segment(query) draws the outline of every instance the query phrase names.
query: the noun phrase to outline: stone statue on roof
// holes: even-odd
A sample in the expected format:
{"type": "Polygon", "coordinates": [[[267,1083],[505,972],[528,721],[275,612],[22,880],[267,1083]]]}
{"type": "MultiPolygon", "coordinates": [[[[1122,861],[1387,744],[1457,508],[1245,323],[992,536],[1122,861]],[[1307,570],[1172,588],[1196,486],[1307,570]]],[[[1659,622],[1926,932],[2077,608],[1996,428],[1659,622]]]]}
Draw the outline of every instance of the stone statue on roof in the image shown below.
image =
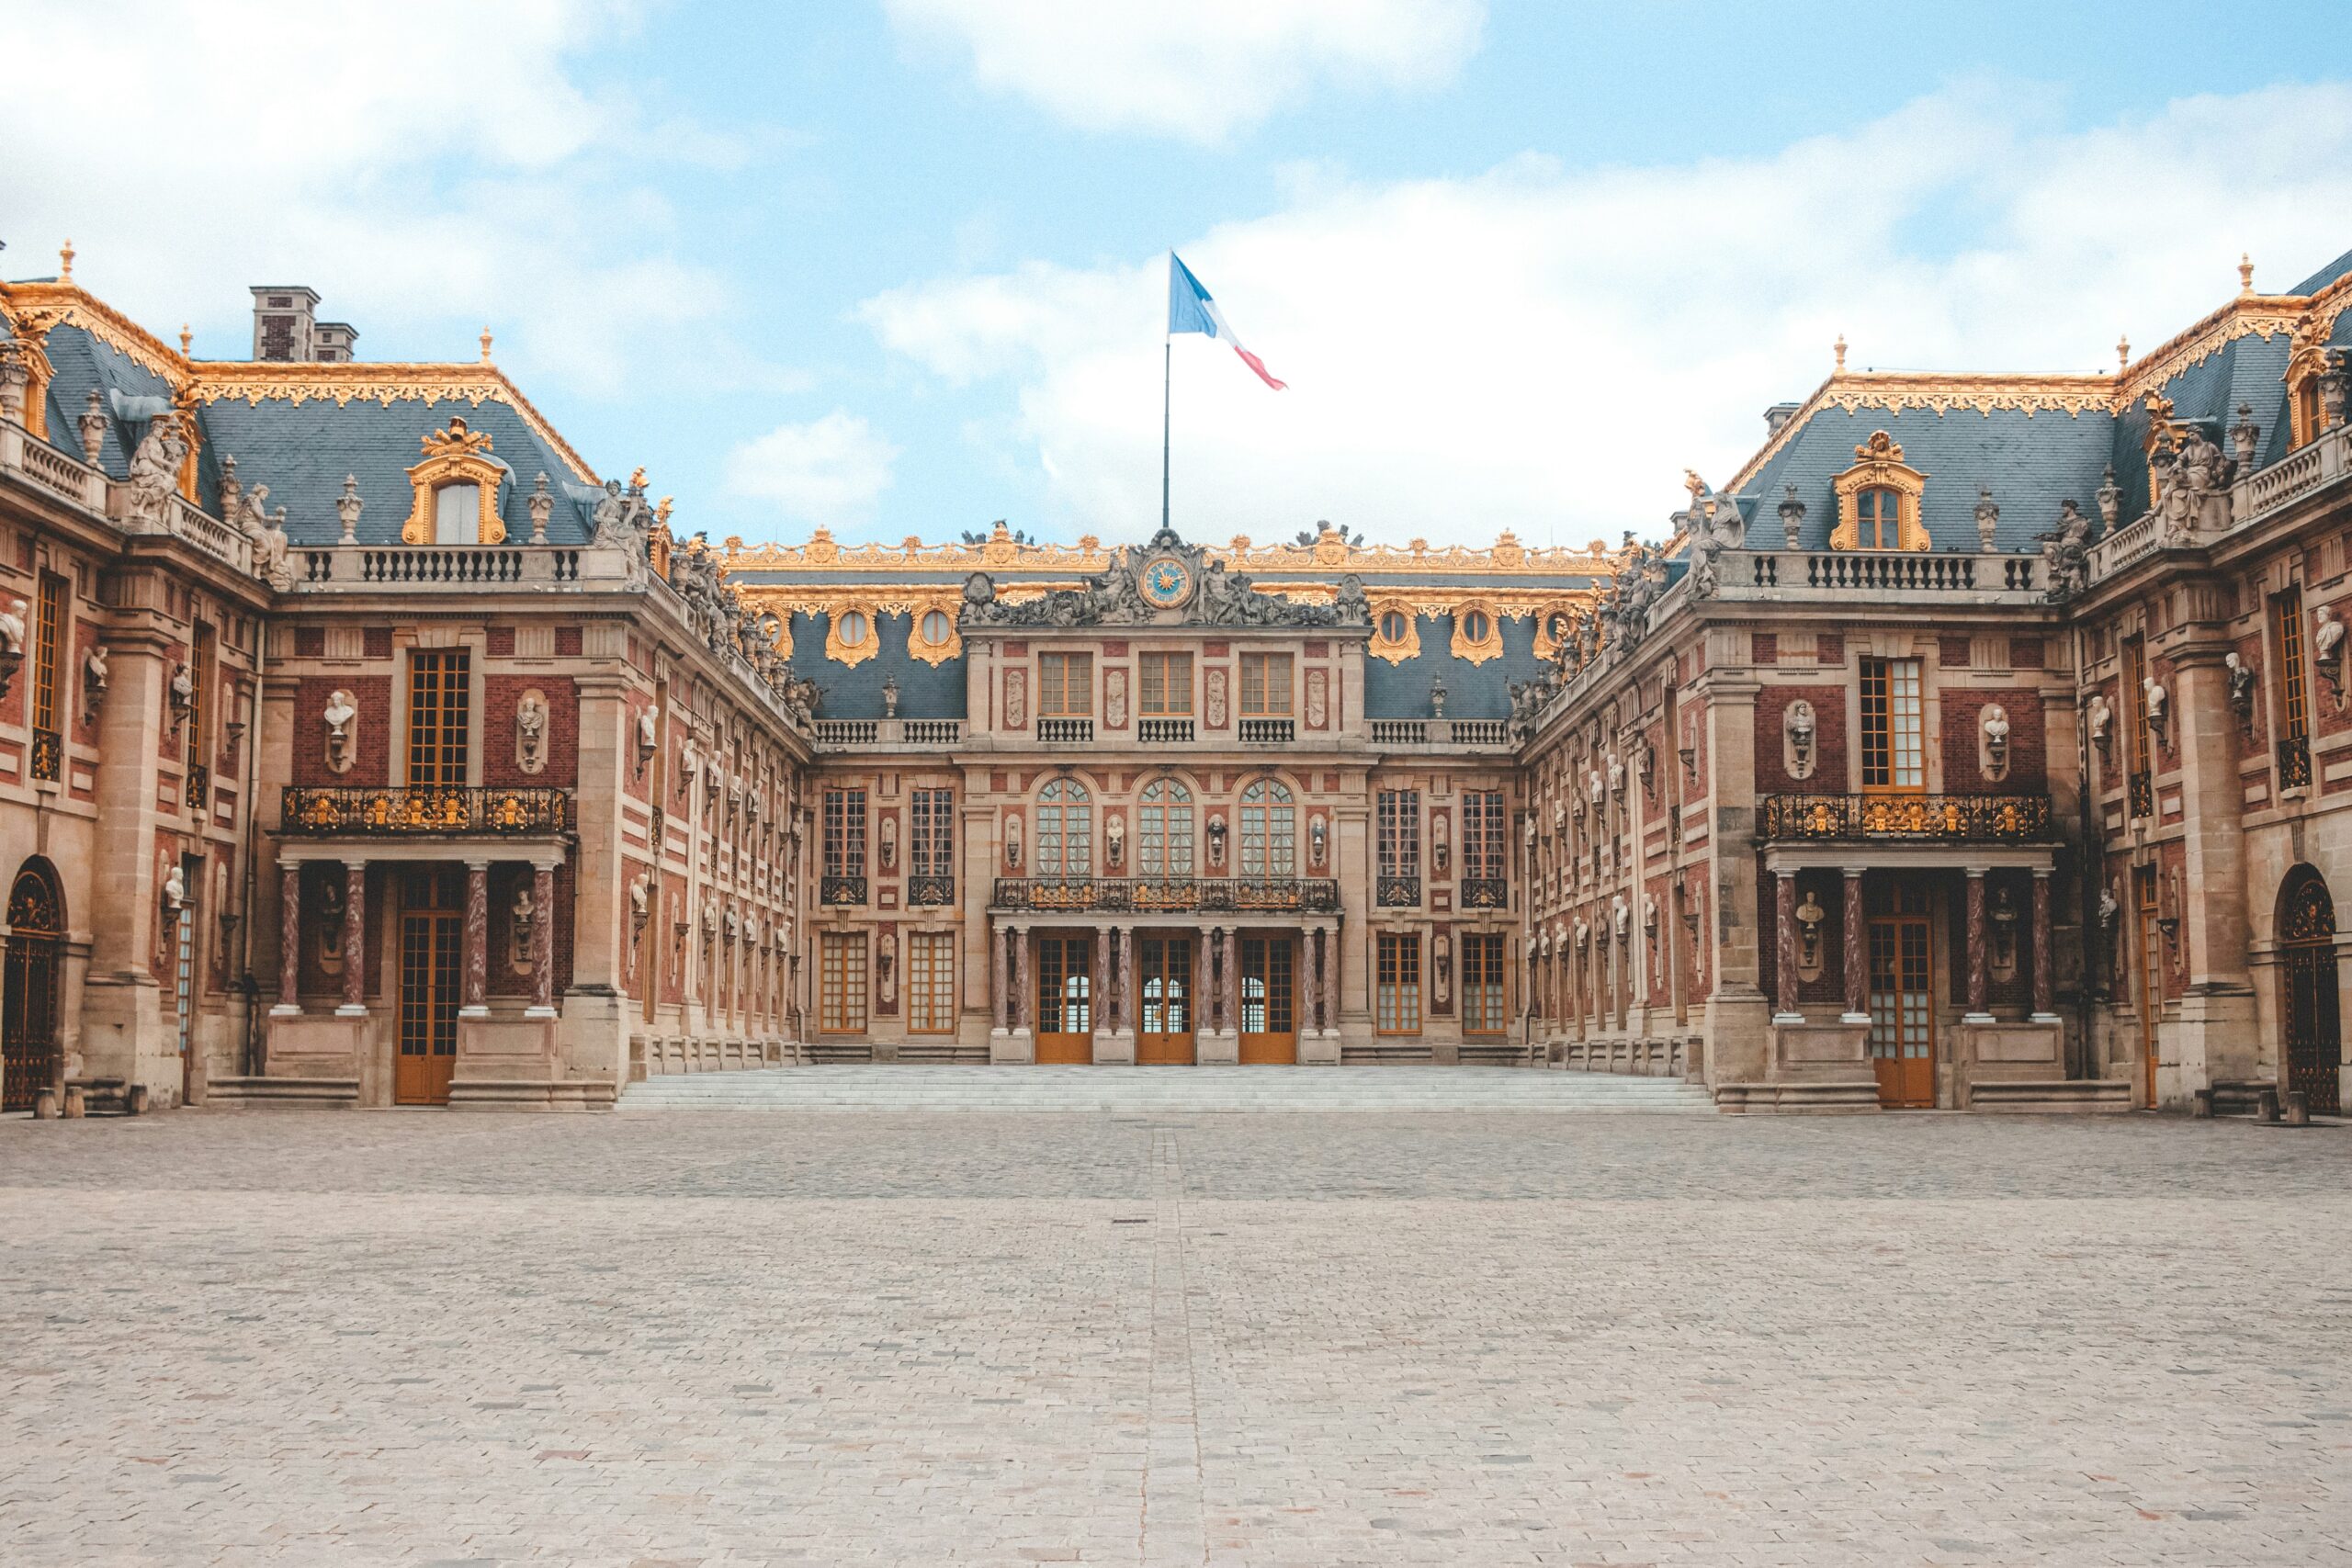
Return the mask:
{"type": "Polygon", "coordinates": [[[162,533],[171,530],[172,502],[190,446],[175,415],[165,413],[153,417],[131,458],[126,481],[122,522],[133,532],[162,533]]]}
{"type": "Polygon", "coordinates": [[[2057,527],[2038,536],[2042,545],[2046,578],[2045,593],[2052,602],[2060,602],[2081,593],[2088,583],[2087,546],[2091,523],[2080,513],[2076,502],[2070,499],[2063,501],[2057,527]]]}
{"type": "Polygon", "coordinates": [[[281,505],[273,516],[265,506],[270,487],[260,483],[242,498],[242,515],[235,520],[244,527],[252,541],[254,573],[277,592],[289,592],[294,584],[288,558],[288,538],[285,526],[287,510],[281,505]]]}

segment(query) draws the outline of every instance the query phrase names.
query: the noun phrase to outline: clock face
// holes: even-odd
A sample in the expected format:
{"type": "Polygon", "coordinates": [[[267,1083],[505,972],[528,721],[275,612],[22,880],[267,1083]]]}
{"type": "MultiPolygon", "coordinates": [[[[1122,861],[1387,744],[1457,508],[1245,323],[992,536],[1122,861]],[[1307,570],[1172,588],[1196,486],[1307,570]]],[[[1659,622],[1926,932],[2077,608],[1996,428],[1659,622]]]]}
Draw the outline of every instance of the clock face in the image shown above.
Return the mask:
{"type": "Polygon", "coordinates": [[[1182,604],[1190,592],[1192,579],[1187,569],[1176,559],[1163,557],[1148,563],[1141,575],[1140,591],[1147,601],[1158,607],[1172,608],[1182,604]]]}

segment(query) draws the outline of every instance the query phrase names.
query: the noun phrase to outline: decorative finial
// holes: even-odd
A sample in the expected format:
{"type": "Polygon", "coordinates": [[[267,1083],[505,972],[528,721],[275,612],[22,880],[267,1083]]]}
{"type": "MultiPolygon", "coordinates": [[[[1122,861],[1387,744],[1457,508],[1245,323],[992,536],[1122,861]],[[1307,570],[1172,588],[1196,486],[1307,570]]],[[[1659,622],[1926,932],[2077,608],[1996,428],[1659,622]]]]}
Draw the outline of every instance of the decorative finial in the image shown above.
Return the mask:
{"type": "Polygon", "coordinates": [[[188,323],[184,322],[180,333],[181,352],[184,359],[190,357],[192,344],[192,331],[188,323]]]}
{"type": "Polygon", "coordinates": [[[1835,360],[1835,370],[1841,372],[1845,369],[1847,352],[1847,344],[1841,332],[1834,344],[1835,360]]]}
{"type": "Polygon", "coordinates": [[[486,363],[492,362],[492,333],[486,324],[480,336],[481,362],[486,363]]]}
{"type": "Polygon", "coordinates": [[[640,491],[645,487],[647,478],[646,469],[642,465],[634,469],[628,483],[628,488],[640,491]]]}
{"type": "Polygon", "coordinates": [[[2119,362],[2119,374],[2128,370],[2130,360],[2130,345],[2127,336],[2120,336],[2116,346],[2119,362]]]}
{"type": "Polygon", "coordinates": [[[60,252],[61,263],[61,281],[70,282],[72,278],[73,264],[76,254],[72,241],[68,238],[64,242],[60,252]]]}
{"type": "Polygon", "coordinates": [[[2242,253],[2241,261],[2238,266],[2241,282],[2241,295],[2252,294],[2252,279],[2254,266],[2250,259],[2250,253],[2242,253]]]}

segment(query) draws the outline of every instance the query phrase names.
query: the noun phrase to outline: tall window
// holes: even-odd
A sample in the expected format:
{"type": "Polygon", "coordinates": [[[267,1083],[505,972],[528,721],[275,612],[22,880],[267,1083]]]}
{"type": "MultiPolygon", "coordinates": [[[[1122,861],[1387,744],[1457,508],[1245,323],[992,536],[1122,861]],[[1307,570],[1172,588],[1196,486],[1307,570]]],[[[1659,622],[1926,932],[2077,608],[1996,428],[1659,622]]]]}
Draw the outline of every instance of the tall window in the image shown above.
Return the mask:
{"type": "Polygon", "coordinates": [[[1141,795],[1138,872],[1144,878],[1188,877],[1193,874],[1193,814],[1192,798],[1186,786],[1174,779],[1159,779],[1147,785],[1141,795]]]}
{"type": "Polygon", "coordinates": [[[1861,661],[1861,781],[1864,788],[1917,789],[1925,787],[1920,660],[1866,659],[1861,661]]]}
{"type": "Polygon", "coordinates": [[[822,831],[823,874],[828,877],[857,877],[865,875],[867,823],[866,793],[864,789],[828,789],[823,794],[822,831]]]}
{"type": "Polygon", "coordinates": [[[1420,795],[1416,790],[1382,790],[1377,796],[1377,852],[1379,874],[1385,876],[1419,877],[1420,863],[1420,795]]]}
{"type": "Polygon", "coordinates": [[[1866,549],[1896,549],[1900,547],[1900,493],[1892,488],[1872,487],[1860,490],[1855,497],[1859,525],[1857,547],[1866,549]]]}
{"type": "Polygon", "coordinates": [[[33,650],[34,660],[32,698],[34,728],[54,732],[60,729],[60,655],[64,635],[66,581],[62,576],[44,572],[40,581],[33,650]]]}
{"type": "Polygon", "coordinates": [[[1041,792],[1037,807],[1036,869],[1041,877],[1083,878],[1091,875],[1091,839],[1090,795],[1084,786],[1073,779],[1060,778],[1048,783],[1041,792]]]}
{"type": "Polygon", "coordinates": [[[190,705],[183,722],[184,766],[191,777],[207,764],[206,733],[209,716],[209,703],[217,672],[217,641],[215,628],[209,623],[199,623],[195,626],[190,671],[192,684],[190,705]]]}
{"type": "Polygon", "coordinates": [[[1498,791],[1465,791],[1462,798],[1461,877],[1465,880],[1502,880],[1507,874],[1504,862],[1507,852],[1503,794],[1498,791]]]}
{"type": "Polygon", "coordinates": [[[409,698],[408,783],[413,785],[462,786],[467,781],[469,732],[469,653],[460,650],[416,650],[411,654],[409,698]]]}
{"type": "Polygon", "coordinates": [[[908,956],[908,1030],[917,1033],[945,1033],[954,1029],[954,932],[916,932],[910,934],[908,956]]]}
{"type": "Polygon", "coordinates": [[[1375,1032],[1385,1034],[1413,1034],[1421,1032],[1420,950],[1419,933],[1381,932],[1377,935],[1375,974],[1375,1032]]]}
{"type": "Polygon", "coordinates": [[[2147,674],[2144,639],[2135,637],[2125,639],[2122,647],[2124,698],[2130,711],[2130,767],[2132,774],[2146,774],[2150,770],[2153,749],[2147,714],[2145,684],[2147,674]]]}
{"type": "Polygon", "coordinates": [[[2312,373],[2302,379],[2295,390],[2291,434],[2294,446],[2299,447],[2315,438],[2326,429],[2325,412],[2320,391],[2321,376],[2312,373]]]}
{"type": "Polygon", "coordinates": [[[1507,1028],[1504,964],[1505,938],[1499,933],[1465,935],[1462,940],[1462,987],[1463,1029],[1465,1033],[1493,1034],[1504,1032],[1507,1028]]]}
{"type": "Polygon", "coordinates": [[[953,790],[939,788],[911,790],[910,809],[910,871],[914,878],[953,876],[954,831],[952,816],[953,790]]]}
{"type": "Polygon", "coordinates": [[[1038,713],[1043,717],[1091,716],[1091,653],[1048,653],[1040,654],[1038,713]]]}
{"type": "Polygon", "coordinates": [[[1245,789],[1240,805],[1241,831],[1240,871],[1245,878],[1286,878],[1295,875],[1295,812],[1289,790],[1277,780],[1262,779],[1245,789]]]}
{"type": "Polygon", "coordinates": [[[1140,714],[1149,716],[1187,716],[1193,712],[1193,658],[1189,652],[1147,652],[1139,655],[1140,692],[1140,714]]]}
{"type": "Polygon", "coordinates": [[[1241,690],[1239,712],[1245,716],[1287,716],[1292,713],[1293,658],[1289,653],[1244,653],[1240,657],[1241,690]]]}
{"type": "Polygon", "coordinates": [[[2309,734],[2308,694],[2300,590],[2290,590],[2273,598],[2273,621],[2278,652],[2277,662],[2280,690],[2280,739],[2291,742],[2306,741],[2309,734]]]}
{"type": "Polygon", "coordinates": [[[867,1025],[867,939],[863,932],[825,932],[820,936],[820,1027],[824,1032],[843,1033],[864,1032],[867,1025]]]}

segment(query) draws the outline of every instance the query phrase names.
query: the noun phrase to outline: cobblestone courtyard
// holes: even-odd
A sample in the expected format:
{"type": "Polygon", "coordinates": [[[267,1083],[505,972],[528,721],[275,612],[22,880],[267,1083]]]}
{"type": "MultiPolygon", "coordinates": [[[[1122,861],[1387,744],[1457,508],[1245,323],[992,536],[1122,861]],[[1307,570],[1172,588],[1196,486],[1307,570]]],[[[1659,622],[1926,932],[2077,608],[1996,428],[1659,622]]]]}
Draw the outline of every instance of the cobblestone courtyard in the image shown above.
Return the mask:
{"type": "Polygon", "coordinates": [[[0,1124],[0,1562],[30,1564],[1409,1563],[2333,1563],[2352,1559],[2352,1133],[2142,1120],[1194,1116],[505,1118],[423,1113],[178,1113],[138,1121],[0,1124]]]}

